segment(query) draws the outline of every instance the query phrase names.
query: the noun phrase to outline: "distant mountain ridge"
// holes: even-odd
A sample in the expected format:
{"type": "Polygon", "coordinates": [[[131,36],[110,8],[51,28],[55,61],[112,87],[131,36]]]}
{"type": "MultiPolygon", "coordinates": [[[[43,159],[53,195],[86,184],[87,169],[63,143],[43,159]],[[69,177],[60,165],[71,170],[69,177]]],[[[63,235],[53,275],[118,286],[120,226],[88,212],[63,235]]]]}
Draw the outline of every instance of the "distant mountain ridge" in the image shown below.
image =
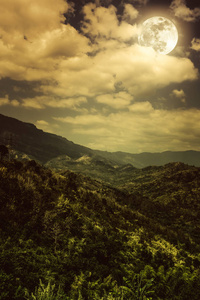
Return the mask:
{"type": "Polygon", "coordinates": [[[159,153],[153,153],[145,152],[137,154],[133,154],[124,152],[113,152],[115,153],[99,151],[95,152],[98,153],[102,156],[108,159],[112,159],[116,161],[118,161],[123,164],[131,164],[135,167],[139,168],[143,168],[149,166],[155,165],[156,166],[161,166],[171,162],[181,162],[189,165],[193,165],[199,167],[200,165],[200,151],[188,150],[186,151],[166,151],[159,153]]]}
{"type": "Polygon", "coordinates": [[[73,158],[78,158],[84,154],[91,155],[92,150],[86,147],[79,145],[75,144],[67,139],[57,135],[45,132],[39,129],[37,129],[35,125],[28,123],[23,122],[13,118],[5,116],[0,113],[0,139],[3,143],[4,139],[12,135],[13,145],[14,149],[23,153],[30,155],[43,164],[51,159],[61,155],[68,155],[73,158]]]}
{"type": "Polygon", "coordinates": [[[160,153],[147,153],[134,154],[123,152],[109,152],[91,149],[74,143],[60,136],[42,131],[32,124],[23,122],[13,118],[0,114],[0,143],[5,143],[5,139],[12,135],[13,149],[18,153],[20,153],[21,157],[24,155],[50,167],[59,169],[68,168],[74,171],[86,173],[88,175],[94,173],[95,168],[100,172],[112,174],[114,172],[130,171],[130,169],[139,168],[144,168],[148,166],[161,166],[171,162],[181,162],[189,165],[200,166],[200,151],[168,151],[160,153]]]}

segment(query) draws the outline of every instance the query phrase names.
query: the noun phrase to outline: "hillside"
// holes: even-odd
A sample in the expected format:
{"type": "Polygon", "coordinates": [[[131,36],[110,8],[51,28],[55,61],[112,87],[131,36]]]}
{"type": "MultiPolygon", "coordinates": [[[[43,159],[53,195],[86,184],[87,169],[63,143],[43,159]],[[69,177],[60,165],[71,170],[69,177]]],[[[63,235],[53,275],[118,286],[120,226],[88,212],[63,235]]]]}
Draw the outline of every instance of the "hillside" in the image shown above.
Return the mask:
{"type": "Polygon", "coordinates": [[[140,170],[137,176],[129,178],[119,189],[110,187],[103,183],[73,172],[67,171],[56,173],[32,161],[26,162],[12,161],[0,161],[0,254],[0,299],[4,300],[17,299],[42,299],[48,293],[52,294],[52,299],[84,300],[145,299],[179,299],[184,300],[193,299],[200,300],[200,275],[199,271],[200,261],[200,240],[199,236],[200,222],[199,214],[200,208],[200,169],[177,163],[169,164],[162,167],[150,167],[140,170]]]}
{"type": "Polygon", "coordinates": [[[88,148],[74,143],[58,135],[48,133],[41,130],[37,129],[35,125],[29,123],[25,123],[15,119],[0,114],[0,144],[8,143],[10,141],[13,151],[13,156],[19,159],[28,158],[33,159],[54,169],[68,169],[88,175],[93,176],[98,179],[102,179],[104,177],[109,178],[113,174],[113,180],[115,180],[116,174],[120,169],[131,165],[135,168],[143,168],[152,165],[161,166],[171,162],[179,162],[200,167],[200,151],[192,151],[172,152],[168,151],[160,153],[146,153],[134,154],[122,152],[109,152],[94,150],[88,148]]]}
{"type": "Polygon", "coordinates": [[[42,163],[44,163],[53,158],[63,154],[68,155],[73,158],[78,158],[83,155],[89,155],[92,151],[88,148],[75,144],[60,136],[44,132],[41,130],[37,129],[35,125],[28,123],[22,122],[16,119],[4,116],[0,114],[0,138],[1,142],[3,142],[11,137],[12,137],[13,148],[21,153],[29,155],[36,160],[42,163]]]}

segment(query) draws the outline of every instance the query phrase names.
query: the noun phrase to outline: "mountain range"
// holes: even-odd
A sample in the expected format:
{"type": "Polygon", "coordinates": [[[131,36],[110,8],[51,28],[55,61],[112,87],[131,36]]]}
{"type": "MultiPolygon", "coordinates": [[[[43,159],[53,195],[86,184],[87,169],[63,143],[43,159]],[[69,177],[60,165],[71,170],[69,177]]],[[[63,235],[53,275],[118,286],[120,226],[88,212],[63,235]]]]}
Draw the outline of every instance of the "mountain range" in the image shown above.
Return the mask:
{"type": "Polygon", "coordinates": [[[114,181],[118,177],[121,181],[121,175],[133,172],[135,173],[137,168],[141,169],[150,166],[161,166],[171,162],[180,162],[198,167],[200,166],[200,151],[167,151],[160,153],[148,153],[148,152],[137,154],[122,152],[110,152],[97,150],[93,150],[84,146],[76,144],[63,137],[50,133],[45,132],[39,129],[34,125],[30,123],[26,123],[16,119],[0,114],[0,144],[10,144],[14,157],[20,159],[32,159],[46,166],[59,170],[68,169],[72,171],[83,173],[94,177],[94,178],[107,180],[108,178],[114,181]]]}
{"type": "Polygon", "coordinates": [[[51,291],[52,299],[94,299],[98,300],[131,299],[196,300],[200,299],[200,254],[200,168],[189,164],[198,164],[199,151],[130,154],[121,152],[112,153],[94,150],[73,143],[62,137],[39,130],[33,124],[25,123],[15,119],[0,115],[0,144],[9,145],[12,159],[0,159],[0,260],[0,299],[46,299],[51,291]]]}
{"type": "Polygon", "coordinates": [[[120,168],[125,180],[119,186],[115,187],[81,174],[76,174],[68,170],[56,172],[41,165],[33,160],[22,162],[15,160],[0,160],[0,280],[0,299],[7,300],[14,299],[54,299],[115,300],[119,299],[130,300],[149,299],[176,300],[200,300],[200,254],[200,238],[199,234],[200,226],[200,168],[186,165],[182,163],[170,163],[164,166],[153,166],[135,170],[130,165],[120,168]],[[134,177],[129,175],[134,171],[134,177]]]}

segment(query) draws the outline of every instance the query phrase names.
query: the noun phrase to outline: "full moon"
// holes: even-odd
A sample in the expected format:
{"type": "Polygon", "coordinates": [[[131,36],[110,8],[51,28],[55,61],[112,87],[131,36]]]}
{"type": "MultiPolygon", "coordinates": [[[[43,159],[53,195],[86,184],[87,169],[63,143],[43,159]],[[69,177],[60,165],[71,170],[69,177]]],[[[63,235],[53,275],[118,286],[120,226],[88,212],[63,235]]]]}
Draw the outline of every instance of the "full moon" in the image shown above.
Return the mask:
{"type": "Polygon", "coordinates": [[[153,48],[157,53],[162,54],[167,54],[171,52],[175,47],[178,41],[178,32],[176,27],[173,22],[166,18],[164,17],[156,16],[146,20],[142,25],[141,27],[141,31],[138,38],[138,41],[141,46],[153,48]]]}

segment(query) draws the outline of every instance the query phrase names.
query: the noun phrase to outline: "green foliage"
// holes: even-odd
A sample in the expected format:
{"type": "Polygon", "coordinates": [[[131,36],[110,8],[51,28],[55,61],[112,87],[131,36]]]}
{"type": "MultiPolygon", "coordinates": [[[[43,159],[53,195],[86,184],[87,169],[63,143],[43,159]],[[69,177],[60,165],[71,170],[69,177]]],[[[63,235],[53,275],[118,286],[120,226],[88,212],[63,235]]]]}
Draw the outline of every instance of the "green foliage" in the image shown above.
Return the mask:
{"type": "Polygon", "coordinates": [[[68,171],[60,174],[45,168],[34,162],[25,163],[0,161],[0,300],[21,299],[111,300],[148,299],[176,300],[200,299],[200,259],[199,234],[200,223],[198,215],[200,192],[199,187],[200,177],[198,168],[189,168],[182,166],[168,166],[161,168],[147,169],[123,190],[109,187],[103,183],[68,171]]]}
{"type": "Polygon", "coordinates": [[[29,300],[67,300],[67,298],[63,293],[60,287],[60,285],[57,291],[55,291],[55,284],[51,284],[53,283],[50,281],[46,284],[48,285],[43,284],[41,280],[40,281],[39,287],[36,288],[34,293],[31,293],[31,296],[27,289],[25,289],[25,298],[29,300]]]}

